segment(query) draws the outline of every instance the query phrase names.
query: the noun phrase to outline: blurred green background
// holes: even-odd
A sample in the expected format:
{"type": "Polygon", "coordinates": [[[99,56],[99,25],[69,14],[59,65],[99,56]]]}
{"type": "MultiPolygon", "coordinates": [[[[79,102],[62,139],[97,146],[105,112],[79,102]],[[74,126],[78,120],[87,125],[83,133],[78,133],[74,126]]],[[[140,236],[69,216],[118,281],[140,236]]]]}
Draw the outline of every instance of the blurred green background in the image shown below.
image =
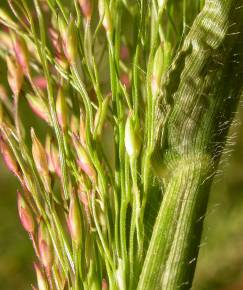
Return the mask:
{"type": "MultiPolygon", "coordinates": [[[[219,171],[212,188],[208,210],[206,217],[202,242],[201,241],[199,260],[194,283],[193,290],[243,290],[243,125],[243,108],[240,108],[230,132],[227,146],[220,165],[219,171]]],[[[32,267],[34,256],[30,240],[20,224],[17,211],[16,200],[16,189],[18,185],[15,179],[6,171],[5,166],[1,163],[0,168],[1,172],[0,179],[0,290],[22,290],[31,289],[31,283],[35,283],[34,273],[32,267]]]]}

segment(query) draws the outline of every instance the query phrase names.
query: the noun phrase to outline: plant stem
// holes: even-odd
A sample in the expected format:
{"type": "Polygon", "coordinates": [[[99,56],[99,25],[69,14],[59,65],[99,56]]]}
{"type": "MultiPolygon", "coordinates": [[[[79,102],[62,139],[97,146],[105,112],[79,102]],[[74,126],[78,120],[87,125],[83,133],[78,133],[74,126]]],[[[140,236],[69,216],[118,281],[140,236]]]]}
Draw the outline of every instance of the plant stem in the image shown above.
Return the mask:
{"type": "Polygon", "coordinates": [[[192,248],[193,243],[196,245],[200,235],[195,235],[195,228],[198,232],[200,217],[204,213],[208,195],[208,184],[205,183],[201,186],[211,169],[211,162],[208,156],[191,156],[182,160],[175,164],[174,171],[164,196],[162,205],[158,214],[152,237],[147,255],[151,255],[151,259],[147,259],[143,267],[143,272],[140,279],[138,289],[176,289],[178,285],[182,285],[181,282],[186,283],[183,289],[188,289],[190,282],[189,276],[193,274],[192,268],[196,262],[190,263],[196,255],[192,248]],[[162,276],[158,273],[162,272],[162,276]]]}
{"type": "MultiPolygon", "coordinates": [[[[236,5],[234,1],[206,1],[205,7],[196,20],[182,47],[182,51],[188,51],[187,56],[183,57],[178,55],[174,61],[184,61],[184,67],[180,73],[180,79],[176,92],[172,97],[173,106],[170,112],[166,129],[168,133],[161,166],[165,166],[169,173],[164,177],[165,183],[165,191],[162,202],[153,231],[151,239],[138,285],[138,290],[161,289],[171,290],[178,289],[190,289],[197,257],[203,219],[206,209],[209,188],[222,152],[216,144],[224,144],[226,135],[242,88],[241,76],[236,77],[241,66],[232,62],[232,53],[239,54],[239,43],[234,39],[225,39],[229,26],[229,18],[234,23],[234,16],[233,9],[236,5]],[[216,53],[224,53],[224,66],[218,66],[212,73],[209,68],[216,53]],[[214,33],[208,35],[206,21],[210,14],[211,28],[214,33]],[[226,77],[232,85],[232,89],[226,89],[225,82],[226,77]],[[208,52],[201,56],[197,55],[207,45],[208,52]],[[222,44],[231,48],[223,52],[219,49],[222,44]],[[227,118],[227,124],[222,132],[218,130],[227,118]],[[216,39],[216,33],[221,36],[216,39]],[[229,102],[227,96],[231,96],[229,102]],[[215,16],[211,15],[213,10],[215,16]],[[193,47],[189,48],[191,42],[193,47]],[[204,98],[208,98],[207,103],[204,98]]],[[[177,85],[174,78],[172,85],[177,85]]]]}

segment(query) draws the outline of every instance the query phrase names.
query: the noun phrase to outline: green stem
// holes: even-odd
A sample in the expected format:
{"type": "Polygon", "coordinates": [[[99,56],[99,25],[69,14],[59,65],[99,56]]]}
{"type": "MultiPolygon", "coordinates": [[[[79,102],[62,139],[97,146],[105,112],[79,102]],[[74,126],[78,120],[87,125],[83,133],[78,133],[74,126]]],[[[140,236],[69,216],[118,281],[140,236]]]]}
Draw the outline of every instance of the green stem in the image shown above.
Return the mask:
{"type": "Polygon", "coordinates": [[[200,225],[199,221],[201,216],[205,211],[205,207],[207,203],[208,191],[208,184],[203,182],[209,174],[211,169],[211,161],[209,156],[189,156],[176,163],[165,193],[161,207],[158,214],[152,237],[147,254],[147,258],[144,264],[138,287],[139,290],[158,289],[175,290],[180,284],[181,289],[189,289],[192,275],[196,260],[192,259],[196,257],[195,249],[192,245],[197,245],[200,235],[195,235],[195,230],[200,232],[199,229],[200,225]]]}
{"type": "MultiPolygon", "coordinates": [[[[236,38],[229,40],[226,36],[229,31],[229,21],[240,23],[234,20],[234,12],[235,2],[227,0],[222,1],[216,0],[212,1],[207,0],[204,8],[195,20],[182,48],[182,52],[187,52],[187,56],[182,56],[179,52],[174,61],[181,61],[185,64],[179,72],[179,84],[173,78],[170,71],[167,76],[172,82],[168,85],[175,86],[176,93],[166,92],[173,101],[166,127],[167,133],[165,145],[163,149],[161,167],[166,167],[167,175],[163,176],[165,180],[165,191],[162,203],[154,227],[151,239],[138,285],[138,290],[161,289],[171,290],[178,289],[190,289],[197,257],[203,219],[206,209],[209,187],[222,152],[216,144],[224,144],[228,129],[232,119],[242,88],[242,77],[237,74],[241,69],[239,64],[233,63],[232,58],[233,54],[239,55],[240,45],[236,38]],[[212,73],[210,70],[215,54],[224,55],[224,66],[218,65],[212,73]],[[207,29],[207,18],[211,21],[211,34],[209,35],[207,29]],[[227,119],[227,124],[222,131],[218,131],[220,127],[227,119]],[[204,47],[208,48],[206,53],[202,54],[204,47]],[[222,45],[229,49],[222,51],[222,45]],[[228,80],[227,86],[224,79],[228,80]],[[194,43],[190,49],[190,43],[194,43]]],[[[241,27],[236,27],[238,32],[241,27]]]]}

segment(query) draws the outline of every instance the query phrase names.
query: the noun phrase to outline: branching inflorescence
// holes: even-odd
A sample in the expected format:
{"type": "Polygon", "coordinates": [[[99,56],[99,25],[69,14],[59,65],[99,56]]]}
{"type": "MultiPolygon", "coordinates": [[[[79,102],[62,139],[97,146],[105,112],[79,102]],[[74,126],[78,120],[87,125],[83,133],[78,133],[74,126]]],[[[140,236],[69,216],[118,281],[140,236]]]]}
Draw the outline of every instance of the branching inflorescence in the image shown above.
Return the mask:
{"type": "Polygon", "coordinates": [[[6,0],[0,7],[0,55],[6,65],[1,76],[0,97],[0,141],[2,156],[8,168],[18,179],[22,188],[17,195],[19,216],[24,229],[29,233],[36,255],[35,268],[39,290],[56,289],[93,290],[97,289],[144,290],[161,289],[166,290],[187,289],[191,287],[200,238],[202,222],[201,216],[205,214],[209,188],[242,87],[242,45],[240,41],[242,26],[240,22],[242,0],[208,0],[204,1],[144,0],[135,1],[119,0],[74,0],[70,1],[50,0],[6,0]],[[227,124],[223,130],[218,131],[222,123],[227,124]]]}

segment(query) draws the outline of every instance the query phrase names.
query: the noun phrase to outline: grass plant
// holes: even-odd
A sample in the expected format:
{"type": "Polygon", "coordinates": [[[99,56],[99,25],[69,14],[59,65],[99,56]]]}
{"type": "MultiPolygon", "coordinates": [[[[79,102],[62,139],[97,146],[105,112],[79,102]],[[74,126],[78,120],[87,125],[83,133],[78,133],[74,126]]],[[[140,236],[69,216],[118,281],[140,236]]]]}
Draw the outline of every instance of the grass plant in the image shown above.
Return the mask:
{"type": "Polygon", "coordinates": [[[242,90],[243,81],[242,0],[208,0],[202,1],[176,0],[78,0],[4,0],[0,7],[0,56],[6,64],[6,73],[1,76],[0,131],[1,152],[8,168],[17,177],[22,188],[17,195],[18,209],[21,222],[31,239],[36,256],[35,267],[38,290],[57,289],[90,290],[107,289],[116,290],[190,289],[196,264],[204,216],[206,211],[209,191],[242,90]]]}

